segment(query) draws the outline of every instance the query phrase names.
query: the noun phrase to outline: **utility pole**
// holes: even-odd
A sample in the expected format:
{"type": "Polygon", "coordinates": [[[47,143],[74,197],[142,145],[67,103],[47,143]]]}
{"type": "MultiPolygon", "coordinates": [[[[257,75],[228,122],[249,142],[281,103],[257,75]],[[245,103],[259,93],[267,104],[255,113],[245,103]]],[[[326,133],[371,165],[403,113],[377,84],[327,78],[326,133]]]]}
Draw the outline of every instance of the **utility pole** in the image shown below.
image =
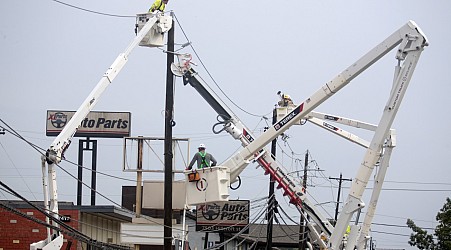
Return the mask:
{"type": "MultiPolygon", "coordinates": [[[[300,222],[299,239],[299,250],[304,250],[306,249],[307,237],[307,231],[304,219],[304,218],[301,214],[300,218],[300,222]]],[[[306,192],[307,184],[307,180],[308,160],[308,152],[309,154],[308,150],[305,155],[304,163],[304,167],[303,184],[304,192],[306,192]]],[[[301,209],[302,214],[303,213],[303,209],[301,209]]]]}
{"type": "Polygon", "coordinates": [[[340,173],[340,177],[338,178],[329,177],[329,179],[334,180],[338,180],[339,182],[338,193],[336,207],[335,211],[334,224],[334,226],[337,221],[338,216],[339,202],[340,202],[341,186],[343,181],[352,181],[352,179],[343,179],[342,177],[342,173],[340,173]]]}
{"type": "MultiPolygon", "coordinates": [[[[141,214],[142,200],[142,175],[143,155],[143,138],[139,138],[138,141],[138,151],[137,170],[137,174],[136,193],[135,212],[135,216],[136,218],[140,218],[141,214]]],[[[134,246],[134,250],[140,250],[140,246],[139,244],[135,244],[134,246]]]]}
{"type": "MultiPolygon", "coordinates": [[[[267,241],[266,250],[271,250],[272,248],[272,242],[273,222],[274,214],[275,198],[274,194],[275,186],[275,181],[271,175],[270,174],[269,193],[268,198],[267,219],[268,223],[267,224],[267,241]]],[[[276,155],[277,147],[276,148],[277,139],[272,140],[271,149],[271,154],[273,159],[275,159],[276,155]]],[[[277,121],[277,111],[275,108],[273,111],[273,115],[272,124],[275,124],[277,121]]]]}
{"type": "MultiPolygon", "coordinates": [[[[172,173],[173,169],[172,134],[173,118],[174,94],[173,96],[174,77],[171,71],[171,66],[174,61],[174,32],[175,26],[173,19],[172,23],[172,27],[168,32],[167,51],[167,63],[166,86],[165,123],[164,163],[165,167],[164,176],[164,250],[172,250],[172,187],[173,177],[172,173]]],[[[169,14],[173,17],[173,11],[169,14]]]]}

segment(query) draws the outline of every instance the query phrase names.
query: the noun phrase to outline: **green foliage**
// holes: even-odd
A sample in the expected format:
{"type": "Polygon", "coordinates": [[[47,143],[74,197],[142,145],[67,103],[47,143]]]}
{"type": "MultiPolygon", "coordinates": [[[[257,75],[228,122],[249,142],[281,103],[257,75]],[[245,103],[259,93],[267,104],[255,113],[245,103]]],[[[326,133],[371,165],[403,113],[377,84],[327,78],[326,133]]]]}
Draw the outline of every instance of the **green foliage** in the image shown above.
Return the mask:
{"type": "Polygon", "coordinates": [[[439,223],[436,228],[434,234],[436,237],[435,241],[432,234],[428,234],[428,232],[419,227],[415,225],[414,221],[408,219],[407,222],[408,227],[412,229],[413,233],[411,234],[410,239],[408,243],[412,246],[416,246],[418,249],[435,250],[451,250],[451,199],[447,197],[446,202],[441,210],[437,214],[436,219],[439,223]]]}
{"type": "Polygon", "coordinates": [[[418,249],[427,249],[427,250],[431,249],[436,249],[435,244],[433,240],[433,236],[427,233],[427,231],[420,228],[420,227],[416,226],[414,222],[408,218],[407,223],[408,227],[411,228],[414,233],[411,234],[410,239],[408,243],[412,246],[417,246],[418,249]]]}
{"type": "Polygon", "coordinates": [[[447,201],[436,217],[436,220],[440,223],[438,224],[435,230],[435,234],[437,237],[437,241],[438,249],[444,249],[451,250],[451,199],[447,197],[447,201]]]}

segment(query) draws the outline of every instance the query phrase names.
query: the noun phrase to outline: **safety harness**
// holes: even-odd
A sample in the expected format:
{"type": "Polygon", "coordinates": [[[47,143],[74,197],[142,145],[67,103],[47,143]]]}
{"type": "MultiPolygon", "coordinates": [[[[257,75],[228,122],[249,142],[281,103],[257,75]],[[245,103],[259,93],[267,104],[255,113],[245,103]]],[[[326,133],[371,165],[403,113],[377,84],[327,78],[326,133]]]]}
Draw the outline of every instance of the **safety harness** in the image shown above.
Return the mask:
{"type": "Polygon", "coordinates": [[[204,165],[207,167],[209,167],[209,166],[205,159],[206,153],[207,152],[199,152],[199,156],[200,155],[202,160],[200,165],[200,169],[201,169],[205,166],[204,165]]]}

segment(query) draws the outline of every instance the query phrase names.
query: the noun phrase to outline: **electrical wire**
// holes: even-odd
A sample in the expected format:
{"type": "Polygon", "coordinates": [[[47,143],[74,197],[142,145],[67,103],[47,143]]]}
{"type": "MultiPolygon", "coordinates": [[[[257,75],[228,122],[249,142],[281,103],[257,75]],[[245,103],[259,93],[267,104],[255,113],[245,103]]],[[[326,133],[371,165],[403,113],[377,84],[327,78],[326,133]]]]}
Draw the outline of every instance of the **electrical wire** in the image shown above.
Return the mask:
{"type": "MultiPolygon", "coordinates": [[[[251,224],[251,223],[255,223],[258,219],[262,217],[266,210],[266,206],[263,206],[254,220],[250,223],[248,224],[241,230],[233,236],[227,240],[217,245],[215,245],[209,248],[207,248],[204,250],[217,249],[226,245],[231,241],[233,240],[244,233],[249,227],[251,224]]],[[[251,247],[250,249],[252,249],[251,247]]]]}
{"type": "Polygon", "coordinates": [[[52,1],[66,6],[80,10],[91,13],[107,16],[113,17],[126,18],[135,18],[135,16],[126,15],[122,15],[112,14],[101,12],[91,10],[83,8],[73,5],[57,0],[50,0],[52,1]]]}
{"type": "MultiPolygon", "coordinates": [[[[221,92],[232,104],[243,112],[249,115],[256,117],[265,117],[272,112],[262,115],[260,115],[249,112],[246,110],[242,108],[231,99],[222,89],[213,77],[206,67],[204,63],[200,57],[191,42],[190,45],[190,46],[196,56],[204,69],[211,79],[221,92]]],[[[181,30],[187,41],[190,41],[186,33],[180,23],[176,15],[174,13],[174,17],[178,24],[181,30]]]]}
{"type": "Polygon", "coordinates": [[[162,165],[163,166],[164,166],[164,162],[158,155],[152,147],[148,141],[149,140],[144,140],[147,145],[158,159],[162,165]]]}
{"type": "Polygon", "coordinates": [[[69,160],[65,159],[62,160],[66,162],[67,162],[73,165],[84,169],[93,173],[99,174],[108,177],[120,180],[122,180],[136,183],[136,180],[126,178],[109,174],[96,170],[90,169],[92,168],[85,167],[69,160]]]}
{"type": "MultiPolygon", "coordinates": [[[[124,209],[127,212],[132,215],[136,215],[135,213],[122,206],[89,186],[85,183],[70,173],[65,169],[60,166],[59,164],[55,164],[55,165],[67,174],[79,182],[86,187],[102,197],[113,204],[124,209]]],[[[8,132],[14,135],[22,140],[34,148],[41,156],[45,156],[46,155],[40,151],[44,150],[30,142],[19,134],[16,131],[0,118],[0,121],[8,127],[8,132]]],[[[152,220],[146,217],[142,217],[151,222],[162,226],[171,228],[172,230],[176,230],[183,231],[183,229],[174,228],[160,223],[157,221],[152,220]]]]}
{"type": "Polygon", "coordinates": [[[410,235],[402,234],[395,233],[389,232],[385,232],[384,230],[384,232],[372,230],[370,231],[373,233],[387,234],[390,235],[401,236],[410,237],[410,235]]]}
{"type": "MultiPolygon", "coordinates": [[[[280,222],[278,222],[278,226],[279,225],[281,230],[285,233],[285,236],[280,236],[278,237],[287,237],[296,242],[302,242],[300,241],[299,240],[299,238],[302,234],[303,241],[306,240],[304,236],[309,234],[307,233],[309,232],[298,233],[300,232],[293,231],[291,227],[285,227],[288,229],[293,233],[288,233],[285,229],[284,225],[287,226],[289,226],[280,214],[279,215],[280,219],[281,219],[284,224],[285,225],[280,224],[280,222]],[[292,238],[292,236],[297,236],[297,238],[292,238]]],[[[294,225],[299,226],[299,224],[296,224],[294,225]]]]}
{"type": "MultiPolygon", "coordinates": [[[[242,225],[244,221],[245,222],[248,222],[248,218],[242,220],[237,222],[233,225],[231,225],[227,227],[223,227],[219,229],[214,230],[210,230],[213,228],[220,225],[226,221],[228,219],[221,220],[214,224],[202,229],[203,230],[198,230],[201,232],[216,232],[223,231],[223,230],[227,231],[227,229],[231,228],[238,225],[242,225]]],[[[266,202],[261,205],[255,205],[255,202],[253,202],[253,209],[266,206],[266,202]]],[[[237,211],[233,213],[230,214],[232,215],[243,212],[244,211],[237,211]]],[[[201,218],[201,215],[196,215],[196,218],[201,218]]],[[[263,201],[265,201],[264,199],[263,201]]]]}
{"type": "MultiPolygon", "coordinates": [[[[410,228],[406,225],[397,225],[393,224],[379,223],[374,223],[374,222],[370,224],[374,225],[383,226],[391,227],[406,228],[410,228]]],[[[435,230],[435,228],[424,227],[420,227],[423,229],[430,230],[435,230]]]]}
{"type": "MultiPolygon", "coordinates": [[[[127,234],[121,233],[117,231],[107,229],[107,228],[96,226],[92,224],[87,223],[77,219],[71,218],[71,220],[80,224],[81,225],[86,225],[92,228],[101,229],[101,230],[113,233],[131,236],[138,237],[143,237],[143,236],[127,234]]],[[[54,215],[55,215],[59,218],[64,215],[62,215],[54,212],[44,208],[40,206],[37,206],[44,210],[48,213],[54,215]]],[[[0,191],[1,190],[13,196],[15,196],[14,193],[11,192],[2,187],[0,187],[0,191]]],[[[4,203],[0,201],[0,204],[4,204],[4,203]]],[[[16,197],[20,199],[20,197],[17,197],[16,195],[16,197]]],[[[161,232],[159,231],[154,231],[157,232],[161,232]]],[[[48,223],[47,225],[49,225],[48,223]]]]}
{"type": "MultiPolygon", "coordinates": [[[[70,176],[80,182],[85,186],[91,190],[92,190],[110,202],[115,205],[119,207],[123,208],[121,205],[113,201],[104,195],[102,194],[90,187],[85,183],[80,180],[63,168],[57,164],[54,165],[56,165],[70,176]]],[[[16,136],[20,138],[26,142],[31,145],[35,145],[33,144],[22,137],[16,131],[16,136]]],[[[135,214],[131,211],[127,210],[127,212],[131,213],[133,215],[135,214]]],[[[160,223],[147,219],[154,223],[158,224],[160,223]]],[[[39,150],[35,148],[42,156],[44,154],[40,152],[39,151],[39,150]]],[[[4,121],[0,120],[1,121],[6,125],[7,125],[4,121]]],[[[15,132],[11,127],[9,127],[11,130],[15,132]]],[[[175,230],[181,230],[179,229],[175,228],[175,230]]],[[[73,163],[73,164],[78,166],[77,164],[73,163]]],[[[135,181],[133,180],[133,182],[137,182],[135,181]]],[[[38,148],[40,147],[35,146],[38,148]]],[[[166,225],[161,225],[164,226],[166,225]]],[[[125,207],[124,209],[126,209],[125,207]]]]}
{"type": "MultiPolygon", "coordinates": [[[[422,189],[404,188],[383,188],[380,190],[389,191],[398,191],[415,192],[451,192],[451,189],[422,189]]],[[[330,188],[328,187],[330,186],[324,186],[318,185],[314,187],[330,188]]],[[[349,189],[352,187],[347,186],[343,186],[340,188],[345,189],[349,189]]],[[[374,188],[370,187],[367,187],[366,190],[371,190],[374,188]]]]}
{"type": "MultiPolygon", "coordinates": [[[[101,194],[95,190],[90,187],[86,184],[82,182],[80,182],[84,185],[97,193],[112,203],[120,207],[122,206],[118,204],[113,201],[107,197],[101,194]]],[[[59,167],[65,172],[70,176],[79,181],[81,181],[77,179],[79,178],[76,178],[76,177],[72,175],[63,168],[61,168],[62,167],[56,164],[59,167]]],[[[22,140],[26,140],[22,137],[20,137],[24,139],[22,140]]]]}
{"type": "MultiPolygon", "coordinates": [[[[76,229],[68,225],[60,220],[60,219],[50,215],[41,208],[35,205],[25,198],[13,190],[7,185],[1,181],[0,180],[0,185],[2,186],[11,193],[15,196],[26,202],[29,205],[44,215],[55,223],[56,223],[61,226],[69,232],[65,233],[72,237],[77,237],[81,240],[85,239],[87,243],[88,242],[92,241],[92,239],[76,229]]],[[[45,223],[46,224],[45,226],[61,232],[62,230],[61,228],[45,223]]],[[[35,218],[28,216],[27,217],[27,218],[41,224],[42,220],[41,222],[35,218]]],[[[1,206],[5,208],[9,209],[9,206],[5,205],[4,203],[0,203],[1,206]]],[[[13,209],[9,211],[11,211],[17,213],[18,210],[14,209],[13,209]]],[[[19,211],[19,212],[23,214],[20,216],[27,215],[23,213],[19,211]]],[[[108,245],[106,246],[110,245],[104,243],[101,245],[108,245]]],[[[121,249],[118,245],[117,249],[121,249]]],[[[128,247],[124,249],[129,249],[128,247]]]]}
{"type": "MultiPolygon", "coordinates": [[[[0,118],[0,121],[10,128],[9,129],[5,129],[5,131],[18,138],[22,140],[28,144],[42,155],[44,155],[44,154],[40,152],[44,152],[46,151],[42,148],[26,139],[10,127],[0,118]]],[[[129,179],[117,176],[112,175],[88,168],[66,159],[62,160],[76,166],[98,174],[117,179],[134,182],[136,183],[136,180],[129,179]]],[[[1,126],[0,126],[0,127],[5,128],[1,126]]]]}
{"type": "Polygon", "coordinates": [[[34,198],[36,201],[37,199],[34,193],[29,186],[22,175],[12,159],[11,158],[7,152],[6,149],[0,141],[0,145],[4,151],[7,157],[16,170],[23,182],[27,188],[34,198]]]}
{"type": "MultiPolygon", "coordinates": [[[[147,238],[165,238],[163,237],[154,237],[138,235],[125,233],[122,233],[112,230],[105,229],[104,227],[98,227],[94,225],[87,223],[80,221],[82,220],[77,220],[72,218],[72,220],[77,222],[81,224],[90,226],[91,228],[95,228],[110,232],[117,233],[122,235],[129,236],[147,238]]],[[[36,209],[40,212],[44,211],[48,214],[55,215],[52,217],[55,217],[60,218],[62,215],[49,210],[39,206],[33,204],[33,206],[32,207],[36,209]]],[[[30,201],[19,195],[14,191],[10,191],[9,186],[8,189],[7,189],[0,187],[0,190],[2,190],[20,199],[21,199],[30,205],[30,201]]],[[[5,184],[0,181],[0,185],[7,187],[6,184],[5,184]]],[[[160,231],[146,231],[149,232],[162,232],[160,231]]],[[[3,203],[1,202],[0,202],[1,205],[3,203]]]]}
{"type": "Polygon", "coordinates": [[[182,158],[182,160],[184,164],[184,166],[187,166],[188,165],[188,161],[186,160],[185,159],[183,155],[183,152],[181,150],[180,144],[177,140],[176,142],[177,146],[179,150],[180,154],[182,158]]]}

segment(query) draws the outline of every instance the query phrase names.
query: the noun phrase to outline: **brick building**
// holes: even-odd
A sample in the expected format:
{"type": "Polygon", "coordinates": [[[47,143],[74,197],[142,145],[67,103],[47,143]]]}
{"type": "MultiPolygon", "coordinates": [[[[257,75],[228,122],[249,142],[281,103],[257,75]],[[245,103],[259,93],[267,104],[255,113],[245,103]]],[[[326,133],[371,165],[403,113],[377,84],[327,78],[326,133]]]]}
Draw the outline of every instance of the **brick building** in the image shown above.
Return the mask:
{"type": "MultiPolygon", "coordinates": [[[[47,237],[47,231],[46,227],[15,214],[10,211],[0,208],[0,250],[30,249],[30,243],[41,241],[47,237]]],[[[76,229],[80,228],[78,223],[80,215],[79,209],[70,202],[59,202],[59,213],[67,218],[71,218],[65,223],[76,229]]],[[[22,201],[2,200],[1,202],[6,205],[22,212],[29,216],[36,218],[42,221],[45,221],[45,215],[32,207],[28,204],[22,201]]],[[[64,244],[62,249],[66,248],[67,244],[77,245],[77,241],[69,237],[65,236],[64,239],[64,244]]],[[[36,206],[43,207],[44,202],[31,202],[36,206]]]]}
{"type": "MultiPolygon", "coordinates": [[[[132,221],[132,215],[129,211],[113,206],[77,206],[70,202],[59,202],[59,214],[64,217],[65,223],[99,243],[111,244],[128,248],[120,243],[120,227],[121,223],[132,221]]],[[[8,210],[0,207],[0,250],[16,250],[30,249],[30,244],[43,240],[47,237],[47,231],[46,227],[33,221],[31,221],[8,210]]],[[[4,200],[0,200],[0,203],[13,208],[29,216],[45,222],[45,216],[28,204],[22,201],[4,200]]],[[[97,249],[93,246],[88,246],[86,242],[80,242],[64,234],[64,243],[61,249],[97,249]],[[70,248],[66,247],[70,244],[70,248]]],[[[31,202],[39,207],[43,207],[43,202],[35,202],[31,202]]]]}

